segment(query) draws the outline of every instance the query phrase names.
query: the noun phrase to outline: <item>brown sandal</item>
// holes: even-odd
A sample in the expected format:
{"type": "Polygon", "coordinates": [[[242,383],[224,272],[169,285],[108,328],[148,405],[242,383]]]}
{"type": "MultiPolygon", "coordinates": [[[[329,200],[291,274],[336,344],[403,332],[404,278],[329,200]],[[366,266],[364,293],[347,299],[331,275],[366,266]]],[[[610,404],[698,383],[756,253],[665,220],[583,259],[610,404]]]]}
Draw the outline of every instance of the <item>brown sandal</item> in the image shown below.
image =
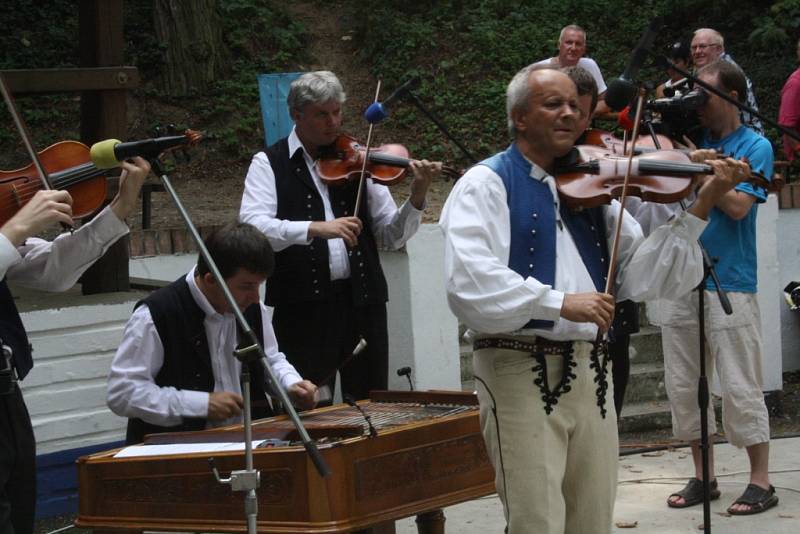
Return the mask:
{"type": "MultiPolygon", "coordinates": [[[[703,502],[703,481],[694,477],[691,478],[683,489],[670,495],[667,501],[668,506],[674,508],[683,508],[693,506],[703,502]],[[683,498],[684,503],[672,503],[669,499],[676,496],[683,498]]],[[[718,499],[721,493],[718,487],[718,481],[715,479],[710,482],[709,496],[711,501],[718,499]]]]}

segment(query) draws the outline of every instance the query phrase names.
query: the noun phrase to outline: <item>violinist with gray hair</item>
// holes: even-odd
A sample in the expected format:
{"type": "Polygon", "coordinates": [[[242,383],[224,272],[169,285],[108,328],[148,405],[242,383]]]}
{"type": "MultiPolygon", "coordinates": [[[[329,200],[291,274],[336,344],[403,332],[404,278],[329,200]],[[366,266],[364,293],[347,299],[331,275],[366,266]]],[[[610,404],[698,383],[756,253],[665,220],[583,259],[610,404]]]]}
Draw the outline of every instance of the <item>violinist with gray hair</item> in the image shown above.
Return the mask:
{"type": "Polygon", "coordinates": [[[471,168],[457,183],[445,205],[440,222],[445,235],[445,283],[450,308],[468,327],[473,343],[473,366],[479,400],[482,432],[496,475],[496,488],[503,503],[509,534],[610,533],[616,492],[618,441],[605,344],[595,342],[598,333],[607,331],[613,319],[614,297],[639,301],[655,295],[687,293],[698,284],[704,271],[697,241],[716,199],[748,175],[747,165],[731,160],[710,161],[716,175],[705,182],[690,210],[644,239],[636,221],[626,213],[622,223],[614,296],[604,293],[605,281],[620,204],[571,211],[561,203],[554,177],[557,159],[569,154],[578,135],[579,109],[575,84],[565,73],[528,67],[516,74],[507,87],[506,102],[509,130],[514,139],[507,149],[471,168]]]}
{"type": "Polygon", "coordinates": [[[399,249],[418,230],[425,205],[425,198],[432,179],[441,171],[441,164],[412,160],[410,167],[413,176],[408,200],[398,209],[388,188],[368,178],[356,218],[357,181],[341,186],[330,186],[321,179],[315,165],[322,152],[336,141],[341,133],[345,93],[337,76],[328,70],[304,73],[291,84],[287,102],[295,126],[289,136],[255,155],[247,174],[240,213],[240,220],[253,224],[268,237],[276,253],[276,268],[266,287],[266,304],[275,308],[273,324],[279,345],[301,374],[319,385],[334,385],[320,383],[342,364],[362,336],[367,342],[366,351],[340,369],[342,392],[359,399],[366,398],[372,389],[386,389],[388,382],[387,286],[378,255],[378,248],[399,249]]]}

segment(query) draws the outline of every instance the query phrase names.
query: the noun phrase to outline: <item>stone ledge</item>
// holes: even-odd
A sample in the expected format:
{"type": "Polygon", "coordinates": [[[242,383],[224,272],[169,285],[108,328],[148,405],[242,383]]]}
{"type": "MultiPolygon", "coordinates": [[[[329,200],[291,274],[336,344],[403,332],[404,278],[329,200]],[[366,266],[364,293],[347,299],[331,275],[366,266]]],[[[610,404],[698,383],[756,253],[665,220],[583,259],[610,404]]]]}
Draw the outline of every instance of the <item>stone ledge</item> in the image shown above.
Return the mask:
{"type": "MultiPolygon", "coordinates": [[[[169,229],[158,229],[134,230],[130,232],[129,248],[130,258],[164,255],[196,253],[197,247],[187,228],[171,228],[169,229]]],[[[204,238],[212,231],[220,227],[218,225],[198,227],[199,234],[204,238]]]]}

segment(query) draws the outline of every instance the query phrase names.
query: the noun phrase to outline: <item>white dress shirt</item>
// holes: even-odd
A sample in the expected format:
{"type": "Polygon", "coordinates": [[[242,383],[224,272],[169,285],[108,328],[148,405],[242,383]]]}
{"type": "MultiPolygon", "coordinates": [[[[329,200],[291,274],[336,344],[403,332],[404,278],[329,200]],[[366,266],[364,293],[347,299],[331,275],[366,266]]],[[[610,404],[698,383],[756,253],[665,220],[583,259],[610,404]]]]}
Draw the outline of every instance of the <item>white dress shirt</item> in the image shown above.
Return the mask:
{"type": "MultiPolygon", "coordinates": [[[[508,267],[510,248],[510,218],[505,187],[500,177],[486,166],[478,165],[469,170],[456,184],[443,209],[440,225],[445,235],[445,259],[446,289],[451,310],[476,334],[511,333],[525,335],[539,335],[552,340],[594,340],[598,327],[592,323],[577,323],[559,317],[565,293],[595,292],[596,289],[566,225],[556,225],[556,272],[553,286],[546,285],[531,277],[524,278],[508,267]],[[556,322],[552,329],[521,329],[533,318],[556,322]]],[[[696,242],[707,222],[685,212],[671,224],[656,229],[646,241],[638,224],[629,214],[625,214],[621,231],[615,294],[618,301],[628,299],[638,301],[661,295],[675,295],[690,292],[702,278],[702,258],[696,242]]],[[[610,249],[620,204],[615,202],[604,210],[610,249]]],[[[546,181],[557,203],[554,179],[538,166],[532,165],[531,178],[546,181]]]]}
{"type": "Polygon", "coordinates": [[[82,274],[98,259],[103,255],[110,246],[129,231],[127,225],[117,217],[110,208],[106,207],[99,215],[73,232],[61,234],[51,242],[36,237],[28,238],[21,247],[16,247],[0,232],[0,279],[4,278],[24,286],[47,291],[65,291],[75,284],[82,274]]]}
{"type": "MultiPolygon", "coordinates": [[[[274,173],[268,158],[263,151],[254,156],[246,177],[245,186],[240,212],[240,220],[255,226],[267,236],[274,250],[279,251],[293,245],[307,245],[312,242],[308,237],[308,230],[312,221],[296,221],[277,219],[278,201],[274,173]]],[[[366,184],[367,203],[372,221],[372,226],[378,245],[390,249],[400,248],[418,230],[423,212],[415,208],[410,202],[405,202],[399,210],[387,186],[373,183],[369,178],[366,184]]],[[[288,138],[289,156],[293,156],[297,150],[302,150],[306,165],[323,201],[326,222],[336,219],[330,204],[328,187],[320,178],[315,168],[315,162],[303,147],[294,128],[288,138]]],[[[327,239],[329,254],[329,265],[332,280],[349,278],[350,270],[346,245],[343,239],[327,239]]]]}
{"type": "MultiPolygon", "coordinates": [[[[154,381],[164,362],[164,349],[148,307],[143,305],[137,308],[127,323],[120,345],[113,360],[108,379],[107,402],[112,411],[118,415],[131,418],[139,418],[149,423],[162,426],[174,426],[181,423],[183,417],[207,418],[209,393],[200,391],[180,390],[173,387],[159,387],[154,381]]],[[[241,364],[232,354],[237,344],[236,318],[232,313],[218,314],[195,283],[194,269],[185,276],[194,300],[205,314],[204,322],[213,372],[215,392],[227,391],[241,394],[240,378],[241,364]]],[[[266,308],[260,303],[261,308],[264,349],[267,359],[280,383],[285,389],[302,380],[300,376],[278,348],[266,308]]],[[[240,422],[242,417],[238,416],[224,420],[207,422],[207,428],[226,425],[240,422]]]]}

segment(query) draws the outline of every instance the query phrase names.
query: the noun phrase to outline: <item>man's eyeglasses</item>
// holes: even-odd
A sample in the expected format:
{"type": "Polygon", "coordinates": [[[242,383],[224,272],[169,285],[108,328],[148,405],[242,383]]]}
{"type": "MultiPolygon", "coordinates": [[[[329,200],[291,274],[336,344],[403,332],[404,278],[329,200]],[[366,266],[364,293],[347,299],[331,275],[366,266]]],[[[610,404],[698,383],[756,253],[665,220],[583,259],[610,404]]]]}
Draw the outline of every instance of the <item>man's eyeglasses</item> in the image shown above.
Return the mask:
{"type": "Polygon", "coordinates": [[[698,51],[703,51],[707,49],[707,48],[721,46],[721,45],[717,43],[714,43],[710,44],[703,44],[691,45],[689,49],[693,52],[698,51]]]}

